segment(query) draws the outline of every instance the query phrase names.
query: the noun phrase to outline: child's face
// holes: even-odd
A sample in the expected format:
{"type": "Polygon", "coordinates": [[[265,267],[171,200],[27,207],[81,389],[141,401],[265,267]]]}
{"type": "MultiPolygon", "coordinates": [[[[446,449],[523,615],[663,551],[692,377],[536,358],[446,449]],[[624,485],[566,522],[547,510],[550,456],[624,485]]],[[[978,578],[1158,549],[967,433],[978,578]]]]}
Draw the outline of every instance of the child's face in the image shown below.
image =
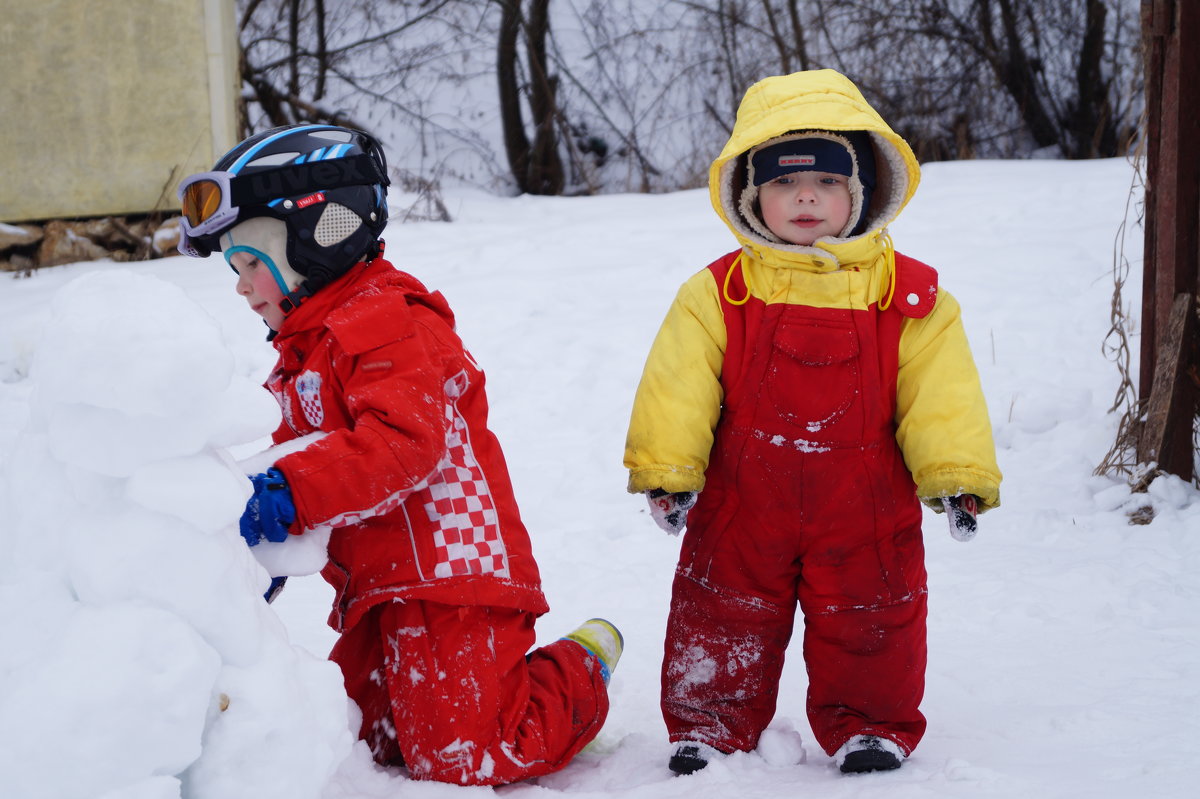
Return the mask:
{"type": "Polygon", "coordinates": [[[278,331],[285,315],[279,304],[283,297],[283,293],[270,270],[261,260],[248,251],[239,251],[229,257],[229,262],[238,273],[236,288],[237,293],[245,297],[251,308],[263,318],[271,329],[278,331]]]}
{"type": "Polygon", "coordinates": [[[809,246],[822,236],[837,236],[848,223],[852,205],[848,176],[816,171],[798,171],[775,178],[759,187],[759,201],[763,220],[770,231],[787,243],[809,246]]]}

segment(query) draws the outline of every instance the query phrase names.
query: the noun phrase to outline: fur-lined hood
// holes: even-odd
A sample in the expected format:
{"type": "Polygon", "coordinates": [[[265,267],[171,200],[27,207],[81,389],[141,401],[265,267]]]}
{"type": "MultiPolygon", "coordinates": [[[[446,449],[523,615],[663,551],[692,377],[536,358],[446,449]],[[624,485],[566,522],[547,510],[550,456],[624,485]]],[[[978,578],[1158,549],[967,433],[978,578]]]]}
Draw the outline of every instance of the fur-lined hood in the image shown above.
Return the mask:
{"type": "Polygon", "coordinates": [[[906,142],[888,126],[849,79],[832,69],[823,69],[767,78],[751,86],[739,107],[733,133],[719,156],[710,167],[709,182],[711,203],[745,249],[761,259],[784,262],[821,271],[871,263],[883,251],[885,230],[915,193],[920,174],[918,161],[906,142]],[[812,130],[839,131],[868,131],[876,153],[876,182],[864,234],[843,238],[823,237],[811,246],[792,245],[765,237],[762,222],[750,223],[740,207],[747,181],[747,153],[757,145],[792,132],[812,130]]]}

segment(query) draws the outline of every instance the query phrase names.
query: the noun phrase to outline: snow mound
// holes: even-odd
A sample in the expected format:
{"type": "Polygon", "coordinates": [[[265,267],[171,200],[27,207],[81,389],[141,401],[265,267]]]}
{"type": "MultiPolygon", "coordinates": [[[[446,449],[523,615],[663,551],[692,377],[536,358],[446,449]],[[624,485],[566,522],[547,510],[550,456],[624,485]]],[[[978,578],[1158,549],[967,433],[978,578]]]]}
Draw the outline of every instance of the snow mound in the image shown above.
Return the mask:
{"type": "Polygon", "coordinates": [[[178,287],[156,278],[115,270],[85,274],[57,291],[31,370],[34,411],[6,461],[1,499],[10,523],[0,530],[0,640],[24,642],[0,652],[0,767],[7,795],[70,799],[116,796],[152,799],[318,798],[353,746],[349,706],[337,667],[290,644],[284,627],[262,597],[269,579],[238,535],[236,526],[250,486],[224,447],[259,440],[279,421],[267,392],[234,374],[234,361],[214,320],[178,287]]]}

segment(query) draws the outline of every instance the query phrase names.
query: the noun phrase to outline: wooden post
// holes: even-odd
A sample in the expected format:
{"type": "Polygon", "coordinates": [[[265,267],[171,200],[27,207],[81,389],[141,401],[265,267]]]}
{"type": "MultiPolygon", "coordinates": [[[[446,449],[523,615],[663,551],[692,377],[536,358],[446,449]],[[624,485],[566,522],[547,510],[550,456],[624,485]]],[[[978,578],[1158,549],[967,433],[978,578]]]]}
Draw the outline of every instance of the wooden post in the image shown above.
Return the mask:
{"type": "Polygon", "coordinates": [[[1147,175],[1139,399],[1144,407],[1158,409],[1152,425],[1148,417],[1138,448],[1139,462],[1155,461],[1160,469],[1190,481],[1193,475],[1192,429],[1200,391],[1196,384],[1198,358],[1194,332],[1195,297],[1200,289],[1200,2],[1189,0],[1142,0],[1142,22],[1145,52],[1147,175]]]}

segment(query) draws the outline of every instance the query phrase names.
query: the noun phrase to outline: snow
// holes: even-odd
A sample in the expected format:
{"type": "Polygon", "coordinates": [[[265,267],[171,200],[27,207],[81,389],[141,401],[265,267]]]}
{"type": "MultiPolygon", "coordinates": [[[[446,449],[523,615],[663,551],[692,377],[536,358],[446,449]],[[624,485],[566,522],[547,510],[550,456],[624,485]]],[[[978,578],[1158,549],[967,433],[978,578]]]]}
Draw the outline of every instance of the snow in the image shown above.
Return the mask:
{"type": "MultiPolygon", "coordinates": [[[[784,672],[777,716],[756,752],[727,757],[692,777],[672,778],[664,766],[670,750],[657,706],[662,637],[678,540],[659,531],[640,497],[626,495],[620,454],[632,396],[648,346],[680,282],[734,245],[702,192],[575,198],[498,198],[465,190],[445,197],[455,222],[392,225],[388,257],[447,295],[469,348],[488,374],[494,427],[504,444],[553,610],[539,622],[539,641],[549,642],[595,614],[621,627],[628,647],[611,683],[612,712],[599,738],[559,774],[495,790],[417,783],[371,764],[328,652],[330,591],[318,576],[294,577],[273,606],[261,601],[270,573],[310,574],[320,566],[320,537],[298,551],[261,546],[265,569],[235,531],[249,485],[240,474],[258,469],[279,411],[260,384],[274,359],[263,326],[234,293],[232,276],[220,260],[172,258],[139,264],[75,263],[0,282],[0,737],[0,796],[48,799],[345,799],[572,796],[628,799],[807,796],[828,798],[1191,796],[1200,750],[1200,491],[1171,477],[1134,496],[1118,479],[1091,474],[1115,438],[1117,369],[1100,354],[1110,324],[1113,248],[1134,172],[1127,162],[1110,161],[933,163],[892,234],[900,250],[933,264],[961,303],[989,402],[1004,476],[1003,507],[980,518],[979,535],[968,545],[951,540],[944,517],[926,513],[930,592],[929,734],[900,772],[844,778],[813,741],[804,715],[805,674],[797,645],[784,672]],[[1131,526],[1127,514],[1146,504],[1157,512],[1151,525],[1131,526]]],[[[1131,236],[1129,257],[1140,269],[1140,243],[1131,236]]]]}

